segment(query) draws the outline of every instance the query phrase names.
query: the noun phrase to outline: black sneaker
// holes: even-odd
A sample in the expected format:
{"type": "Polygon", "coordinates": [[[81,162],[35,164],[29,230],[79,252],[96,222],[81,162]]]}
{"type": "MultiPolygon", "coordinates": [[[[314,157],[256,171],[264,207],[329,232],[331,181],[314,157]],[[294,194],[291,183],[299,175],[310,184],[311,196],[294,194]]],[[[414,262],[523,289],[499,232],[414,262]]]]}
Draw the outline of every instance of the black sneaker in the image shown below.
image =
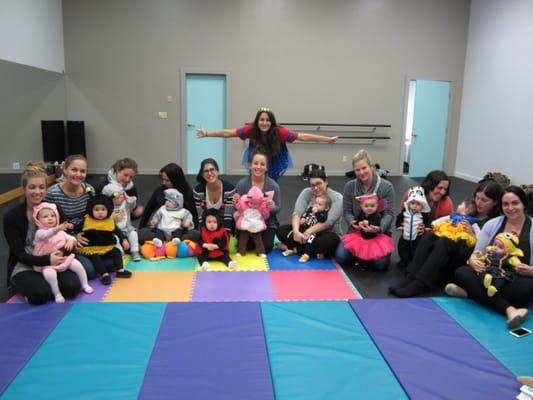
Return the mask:
{"type": "Polygon", "coordinates": [[[124,270],[120,271],[116,271],[116,277],[119,278],[131,278],[132,274],[132,272],[128,270],[124,270]]]}
{"type": "Polygon", "coordinates": [[[110,285],[112,281],[111,276],[109,275],[104,275],[106,276],[102,276],[100,280],[103,285],[110,285]]]}

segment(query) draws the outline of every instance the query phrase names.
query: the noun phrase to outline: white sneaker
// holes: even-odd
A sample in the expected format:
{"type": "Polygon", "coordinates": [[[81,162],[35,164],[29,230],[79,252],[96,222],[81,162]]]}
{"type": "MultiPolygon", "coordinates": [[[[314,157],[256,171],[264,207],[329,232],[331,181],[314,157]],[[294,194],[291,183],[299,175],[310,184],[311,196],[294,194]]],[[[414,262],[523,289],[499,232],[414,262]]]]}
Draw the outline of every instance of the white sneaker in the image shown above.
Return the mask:
{"type": "Polygon", "coordinates": [[[237,263],[236,262],[232,260],[232,261],[229,262],[228,265],[229,268],[235,268],[237,267],[237,263]]]}
{"type": "Polygon", "coordinates": [[[132,255],[132,260],[136,262],[141,261],[141,257],[139,252],[138,251],[134,251],[130,254],[132,255]]]}
{"type": "Polygon", "coordinates": [[[445,293],[450,296],[453,297],[467,298],[467,292],[461,287],[453,283],[450,283],[445,286],[445,293]]]}
{"type": "Polygon", "coordinates": [[[201,264],[201,268],[203,271],[207,271],[209,269],[210,265],[206,260],[205,262],[204,262],[201,264]]]}
{"type": "Polygon", "coordinates": [[[178,238],[174,238],[171,240],[174,245],[177,245],[182,241],[178,238]]]}
{"type": "Polygon", "coordinates": [[[257,255],[260,256],[258,257],[265,259],[267,258],[267,255],[265,253],[261,253],[257,255]]]}
{"type": "Polygon", "coordinates": [[[158,238],[154,238],[152,241],[154,245],[158,248],[161,248],[163,246],[163,242],[159,239],[158,238]]]}

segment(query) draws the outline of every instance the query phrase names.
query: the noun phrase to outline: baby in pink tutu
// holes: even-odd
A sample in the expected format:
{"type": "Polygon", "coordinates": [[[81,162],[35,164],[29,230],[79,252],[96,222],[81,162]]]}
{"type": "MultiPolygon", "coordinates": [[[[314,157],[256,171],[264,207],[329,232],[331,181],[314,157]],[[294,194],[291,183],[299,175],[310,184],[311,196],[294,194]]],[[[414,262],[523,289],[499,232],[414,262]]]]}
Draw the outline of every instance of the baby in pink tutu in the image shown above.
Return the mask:
{"type": "Polygon", "coordinates": [[[344,247],[354,256],[363,261],[375,261],[391,253],[394,247],[391,237],[382,233],[367,232],[365,229],[370,226],[380,227],[381,217],[380,212],[386,208],[386,202],[382,200],[375,194],[366,194],[356,198],[360,204],[360,212],[356,217],[355,222],[359,229],[344,235],[343,240],[344,247]]]}

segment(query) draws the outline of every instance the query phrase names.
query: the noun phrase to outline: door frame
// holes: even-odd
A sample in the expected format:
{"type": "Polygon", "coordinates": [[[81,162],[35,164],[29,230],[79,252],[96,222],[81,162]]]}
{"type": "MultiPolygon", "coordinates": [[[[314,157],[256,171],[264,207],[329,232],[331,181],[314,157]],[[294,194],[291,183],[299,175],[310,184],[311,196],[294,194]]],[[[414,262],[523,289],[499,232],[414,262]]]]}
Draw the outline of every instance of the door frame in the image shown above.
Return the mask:
{"type": "MultiPolygon", "coordinates": [[[[180,120],[179,133],[180,137],[178,141],[178,145],[181,146],[178,156],[181,159],[179,164],[186,172],[187,161],[187,75],[224,75],[226,79],[226,96],[225,100],[226,104],[226,112],[225,119],[227,125],[231,106],[228,95],[229,91],[230,73],[226,70],[215,70],[202,68],[184,67],[179,69],[180,97],[180,120]]],[[[227,147],[227,143],[224,141],[224,151],[226,160],[228,160],[227,147]]],[[[226,174],[228,169],[226,164],[226,174]]],[[[227,128],[228,127],[223,127],[220,129],[227,128]]]]}
{"type": "Polygon", "coordinates": [[[443,159],[443,170],[447,172],[450,165],[447,159],[451,145],[450,133],[453,120],[453,115],[455,115],[455,100],[454,102],[456,87],[456,82],[452,79],[447,79],[440,77],[439,78],[433,77],[415,77],[410,75],[406,75],[404,83],[404,100],[402,124],[402,128],[400,138],[400,159],[399,170],[403,172],[403,164],[407,150],[405,143],[405,133],[407,125],[408,102],[409,98],[409,84],[412,80],[417,81],[421,80],[446,82],[450,83],[450,87],[448,107],[447,123],[445,137],[443,159]]]}

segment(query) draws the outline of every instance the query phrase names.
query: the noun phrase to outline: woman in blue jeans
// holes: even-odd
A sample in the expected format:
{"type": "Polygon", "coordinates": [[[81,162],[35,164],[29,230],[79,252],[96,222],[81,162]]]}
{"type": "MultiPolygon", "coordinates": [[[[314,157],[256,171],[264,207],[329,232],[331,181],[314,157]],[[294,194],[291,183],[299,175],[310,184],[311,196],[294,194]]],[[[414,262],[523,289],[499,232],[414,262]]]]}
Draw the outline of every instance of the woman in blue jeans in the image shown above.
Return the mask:
{"type": "MultiPolygon", "coordinates": [[[[356,178],[346,183],[343,194],[343,210],[344,218],[349,228],[348,232],[356,230],[363,229],[367,232],[372,233],[384,233],[390,235],[394,219],[394,199],[395,193],[392,184],[388,181],[380,178],[374,169],[370,155],[364,150],[359,150],[353,158],[352,165],[356,178]],[[381,219],[380,226],[375,226],[371,225],[364,228],[360,228],[355,221],[360,211],[359,203],[356,198],[359,195],[376,193],[380,199],[384,199],[387,203],[386,208],[381,212],[381,219]]],[[[379,270],[387,270],[390,264],[391,254],[384,256],[377,260],[370,262],[359,260],[346,249],[341,241],[337,248],[335,256],[338,263],[342,265],[353,265],[357,263],[362,263],[379,270]]]]}

